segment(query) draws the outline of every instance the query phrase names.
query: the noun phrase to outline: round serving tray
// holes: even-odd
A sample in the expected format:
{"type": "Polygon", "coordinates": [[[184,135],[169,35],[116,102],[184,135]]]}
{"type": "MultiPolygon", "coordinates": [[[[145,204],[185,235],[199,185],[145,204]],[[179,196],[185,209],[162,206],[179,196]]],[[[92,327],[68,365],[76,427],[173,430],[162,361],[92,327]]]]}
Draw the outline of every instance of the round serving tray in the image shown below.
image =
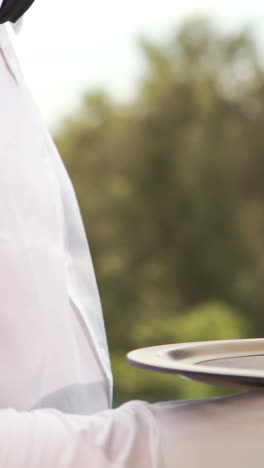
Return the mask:
{"type": "Polygon", "coordinates": [[[177,374],[186,378],[221,386],[236,387],[251,389],[264,389],[264,339],[243,339],[241,340],[225,340],[185,343],[164,345],[138,349],[130,352],[127,355],[129,363],[137,367],[168,373],[177,374]]]}

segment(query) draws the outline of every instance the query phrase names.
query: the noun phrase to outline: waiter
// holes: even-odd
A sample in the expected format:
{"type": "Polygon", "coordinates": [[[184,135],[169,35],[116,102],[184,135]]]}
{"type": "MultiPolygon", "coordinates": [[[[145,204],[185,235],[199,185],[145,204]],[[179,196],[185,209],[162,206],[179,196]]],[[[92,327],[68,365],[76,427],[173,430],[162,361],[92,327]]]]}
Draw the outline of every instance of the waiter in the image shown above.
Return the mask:
{"type": "Polygon", "coordinates": [[[132,401],[115,410],[111,410],[112,398],[112,375],[100,301],[90,254],[74,190],[49,132],[41,118],[26,84],[5,24],[10,20],[17,33],[21,28],[24,14],[34,1],[0,0],[0,286],[0,467],[9,468],[172,468],[247,467],[262,468],[262,442],[264,430],[264,397],[260,394],[247,393],[234,397],[188,402],[171,402],[152,405],[145,402],[132,401]]]}

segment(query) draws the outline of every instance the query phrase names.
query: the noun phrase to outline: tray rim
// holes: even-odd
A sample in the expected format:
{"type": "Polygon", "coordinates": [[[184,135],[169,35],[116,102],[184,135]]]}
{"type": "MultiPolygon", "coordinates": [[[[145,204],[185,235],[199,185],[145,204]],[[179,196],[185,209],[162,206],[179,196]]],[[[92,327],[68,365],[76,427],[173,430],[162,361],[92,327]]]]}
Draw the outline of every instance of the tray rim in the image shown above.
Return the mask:
{"type": "Polygon", "coordinates": [[[243,378],[252,378],[256,380],[260,379],[264,381],[264,370],[258,370],[235,368],[236,367],[229,368],[199,364],[201,360],[205,361],[226,358],[232,358],[242,356],[252,356],[262,354],[264,355],[264,338],[255,338],[253,339],[218,340],[210,341],[203,341],[183,343],[177,343],[140,348],[130,351],[127,355],[128,362],[132,365],[139,368],[148,369],[161,372],[178,374],[188,376],[188,375],[199,374],[207,376],[243,378]],[[166,353],[174,351],[186,357],[178,358],[177,362],[166,359],[166,353]],[[200,348],[200,351],[215,351],[209,355],[208,359],[204,359],[206,355],[200,355],[199,362],[195,353],[200,348]],[[240,346],[248,346],[247,352],[236,351],[235,348],[239,349],[240,346]],[[250,348],[255,352],[250,352],[250,348]]]}

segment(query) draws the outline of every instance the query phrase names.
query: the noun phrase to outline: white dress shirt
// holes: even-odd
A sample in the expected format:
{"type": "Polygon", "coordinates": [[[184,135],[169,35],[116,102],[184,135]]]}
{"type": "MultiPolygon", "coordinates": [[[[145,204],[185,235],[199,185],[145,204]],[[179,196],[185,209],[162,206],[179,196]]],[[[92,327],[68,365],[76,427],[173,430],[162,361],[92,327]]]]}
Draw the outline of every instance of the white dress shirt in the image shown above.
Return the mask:
{"type": "Polygon", "coordinates": [[[73,187],[49,132],[36,106],[25,81],[7,28],[4,23],[0,28],[0,123],[1,133],[0,166],[0,275],[2,289],[0,299],[0,324],[1,328],[0,353],[0,409],[9,405],[19,410],[41,407],[54,407],[69,412],[90,414],[95,411],[112,407],[112,376],[100,300],[90,253],[73,187]]]}

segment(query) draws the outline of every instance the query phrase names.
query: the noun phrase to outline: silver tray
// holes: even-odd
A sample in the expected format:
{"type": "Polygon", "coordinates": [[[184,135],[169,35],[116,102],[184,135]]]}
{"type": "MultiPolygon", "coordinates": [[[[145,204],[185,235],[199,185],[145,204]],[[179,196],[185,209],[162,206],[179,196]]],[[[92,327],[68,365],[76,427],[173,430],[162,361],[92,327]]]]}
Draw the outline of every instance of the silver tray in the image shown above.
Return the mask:
{"type": "Polygon", "coordinates": [[[251,389],[264,389],[264,339],[245,339],[241,340],[225,340],[172,344],[138,349],[130,352],[127,356],[129,363],[137,367],[168,373],[177,374],[186,378],[221,386],[236,387],[251,389]]]}

